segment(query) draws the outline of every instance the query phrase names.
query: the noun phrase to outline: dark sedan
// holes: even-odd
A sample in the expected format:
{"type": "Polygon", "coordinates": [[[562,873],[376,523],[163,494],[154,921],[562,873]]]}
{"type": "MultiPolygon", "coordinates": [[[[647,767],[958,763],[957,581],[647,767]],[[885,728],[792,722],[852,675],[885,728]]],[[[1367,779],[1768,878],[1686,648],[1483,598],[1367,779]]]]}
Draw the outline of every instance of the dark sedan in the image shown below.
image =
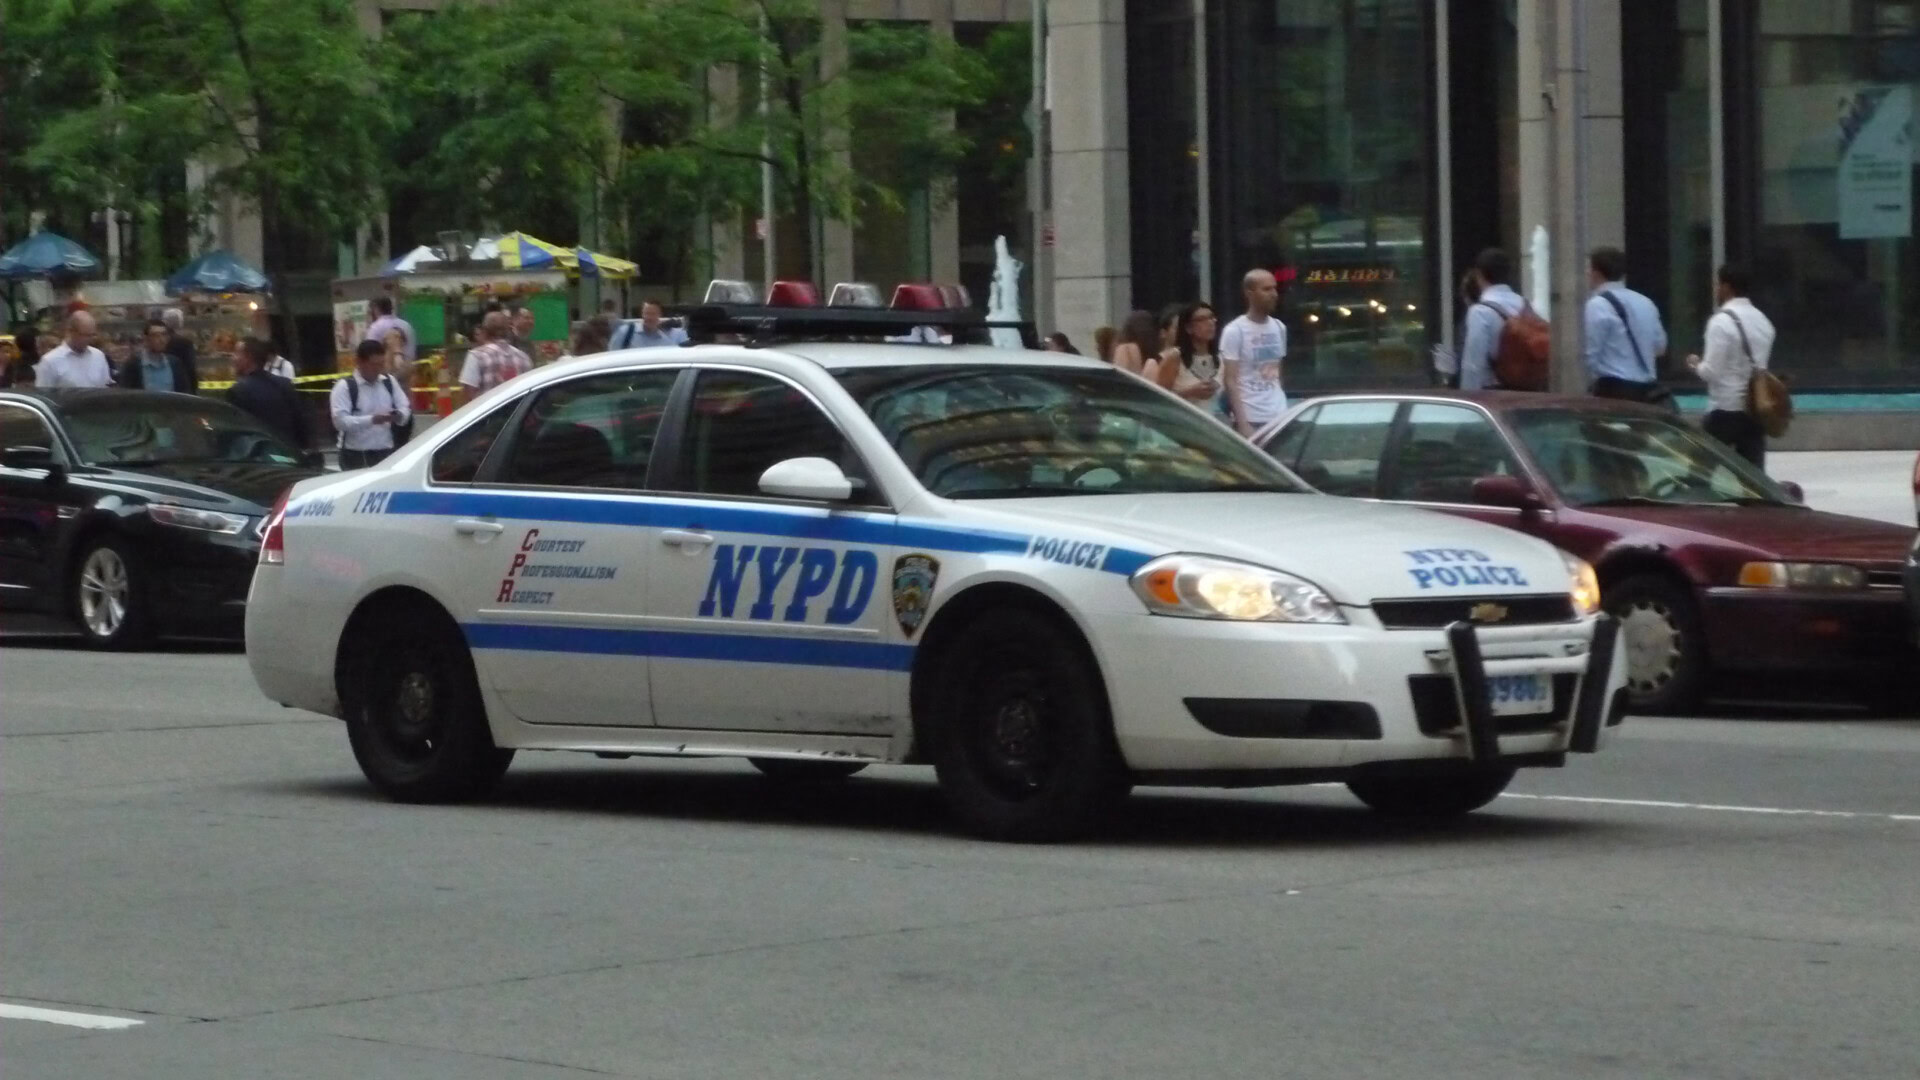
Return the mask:
{"type": "Polygon", "coordinates": [[[314,459],[288,446],[247,414],[223,402],[185,395],[110,389],[0,392],[0,614],[16,626],[54,621],[74,625],[89,642],[100,647],[131,648],[159,636],[240,637],[246,597],[259,547],[259,528],[275,499],[295,482],[318,474],[314,459]]]}
{"type": "Polygon", "coordinates": [[[1774,674],[1841,677],[1878,698],[1900,699],[1914,684],[1912,665],[1920,660],[1904,624],[1902,569],[1915,535],[1914,528],[1814,511],[1800,504],[1798,490],[1776,483],[1688,423],[1655,409],[1599,399],[1493,392],[1337,396],[1304,403],[1258,434],[1255,441],[1314,485],[1332,494],[1410,503],[1508,526],[1540,536],[1596,565],[1605,607],[1622,620],[1633,704],[1640,711],[1674,711],[1694,706],[1717,677],[1774,674]]]}

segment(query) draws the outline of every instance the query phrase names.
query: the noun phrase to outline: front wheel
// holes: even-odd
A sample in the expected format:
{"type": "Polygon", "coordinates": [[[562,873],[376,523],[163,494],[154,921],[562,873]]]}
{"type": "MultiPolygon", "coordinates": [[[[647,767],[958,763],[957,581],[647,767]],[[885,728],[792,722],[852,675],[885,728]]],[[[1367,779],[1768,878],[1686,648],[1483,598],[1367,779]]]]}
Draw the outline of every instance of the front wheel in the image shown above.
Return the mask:
{"type": "Polygon", "coordinates": [[[1431,820],[1457,817],[1482,808],[1498,797],[1516,776],[1514,768],[1489,768],[1458,775],[1355,779],[1346,784],[1351,793],[1376,812],[1393,817],[1431,820]]]}
{"type": "Polygon", "coordinates": [[[128,649],[141,647],[151,640],[144,566],[130,547],[119,538],[107,537],[90,544],[79,559],[71,585],[71,606],[80,630],[90,646],[105,649],[128,649]]]}
{"type": "Polygon", "coordinates": [[[1627,578],[1603,591],[1603,606],[1620,622],[1620,641],[1626,652],[1629,707],[1635,712],[1656,714],[1681,712],[1697,706],[1706,676],[1706,655],[1701,620],[1689,589],[1662,576],[1642,575],[1627,578]]]}
{"type": "Polygon", "coordinates": [[[938,781],[952,811],[966,829],[991,839],[1038,842],[1072,839],[1098,829],[1132,784],[1116,745],[1100,677],[1090,658],[1074,643],[1072,628],[1036,612],[1014,608],[987,613],[959,631],[943,657],[930,698],[930,743],[938,781]]]}
{"type": "Polygon", "coordinates": [[[343,702],[351,748],[366,778],[383,794],[402,802],[443,803],[466,801],[485,795],[502,776],[513,758],[513,751],[496,748],[489,730],[470,651],[457,629],[425,616],[384,619],[364,629],[350,659],[343,702]]]}

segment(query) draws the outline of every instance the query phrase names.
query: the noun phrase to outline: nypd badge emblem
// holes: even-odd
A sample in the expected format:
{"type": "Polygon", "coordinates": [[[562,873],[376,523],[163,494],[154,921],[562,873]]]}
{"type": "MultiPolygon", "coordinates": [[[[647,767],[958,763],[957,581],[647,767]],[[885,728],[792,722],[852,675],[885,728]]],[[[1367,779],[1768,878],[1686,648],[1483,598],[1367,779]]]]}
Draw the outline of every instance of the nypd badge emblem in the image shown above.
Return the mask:
{"type": "Polygon", "coordinates": [[[897,620],[904,634],[911,639],[922,623],[928,610],[940,567],[938,560],[926,554],[908,554],[900,557],[896,562],[892,578],[892,601],[897,620]]]}

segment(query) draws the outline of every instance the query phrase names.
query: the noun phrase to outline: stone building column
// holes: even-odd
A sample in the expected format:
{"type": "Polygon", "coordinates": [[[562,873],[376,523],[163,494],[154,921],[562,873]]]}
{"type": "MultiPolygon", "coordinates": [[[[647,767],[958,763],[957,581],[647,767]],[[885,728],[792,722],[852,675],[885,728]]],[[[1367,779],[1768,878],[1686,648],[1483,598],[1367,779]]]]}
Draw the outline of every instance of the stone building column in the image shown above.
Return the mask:
{"type": "Polygon", "coordinates": [[[1051,144],[1049,158],[1056,243],[1053,256],[1053,323],[1090,354],[1094,327],[1121,324],[1132,302],[1125,19],[1125,0],[1052,0],[1048,7],[1048,79],[1051,101],[1051,144]]]}

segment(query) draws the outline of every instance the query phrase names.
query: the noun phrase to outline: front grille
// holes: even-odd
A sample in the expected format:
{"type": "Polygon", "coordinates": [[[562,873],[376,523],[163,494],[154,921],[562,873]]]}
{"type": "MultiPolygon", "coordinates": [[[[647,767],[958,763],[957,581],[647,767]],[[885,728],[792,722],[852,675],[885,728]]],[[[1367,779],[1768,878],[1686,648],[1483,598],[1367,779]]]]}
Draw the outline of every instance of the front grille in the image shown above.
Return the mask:
{"type": "Polygon", "coordinates": [[[1576,618],[1570,596],[1561,595],[1385,600],[1375,602],[1371,607],[1386,629],[1438,629],[1463,621],[1499,626],[1547,624],[1571,622],[1576,618]],[[1484,605],[1504,610],[1504,617],[1475,620],[1474,611],[1484,605]]]}
{"type": "MultiPolygon", "coordinates": [[[[1445,675],[1410,675],[1409,682],[1418,729],[1425,735],[1437,736],[1461,727],[1463,723],[1452,677],[1445,675]]],[[[1553,675],[1553,705],[1550,711],[1536,714],[1494,717],[1496,729],[1501,734],[1521,733],[1547,729],[1566,720],[1571,711],[1578,677],[1572,674],[1553,675]]]]}

